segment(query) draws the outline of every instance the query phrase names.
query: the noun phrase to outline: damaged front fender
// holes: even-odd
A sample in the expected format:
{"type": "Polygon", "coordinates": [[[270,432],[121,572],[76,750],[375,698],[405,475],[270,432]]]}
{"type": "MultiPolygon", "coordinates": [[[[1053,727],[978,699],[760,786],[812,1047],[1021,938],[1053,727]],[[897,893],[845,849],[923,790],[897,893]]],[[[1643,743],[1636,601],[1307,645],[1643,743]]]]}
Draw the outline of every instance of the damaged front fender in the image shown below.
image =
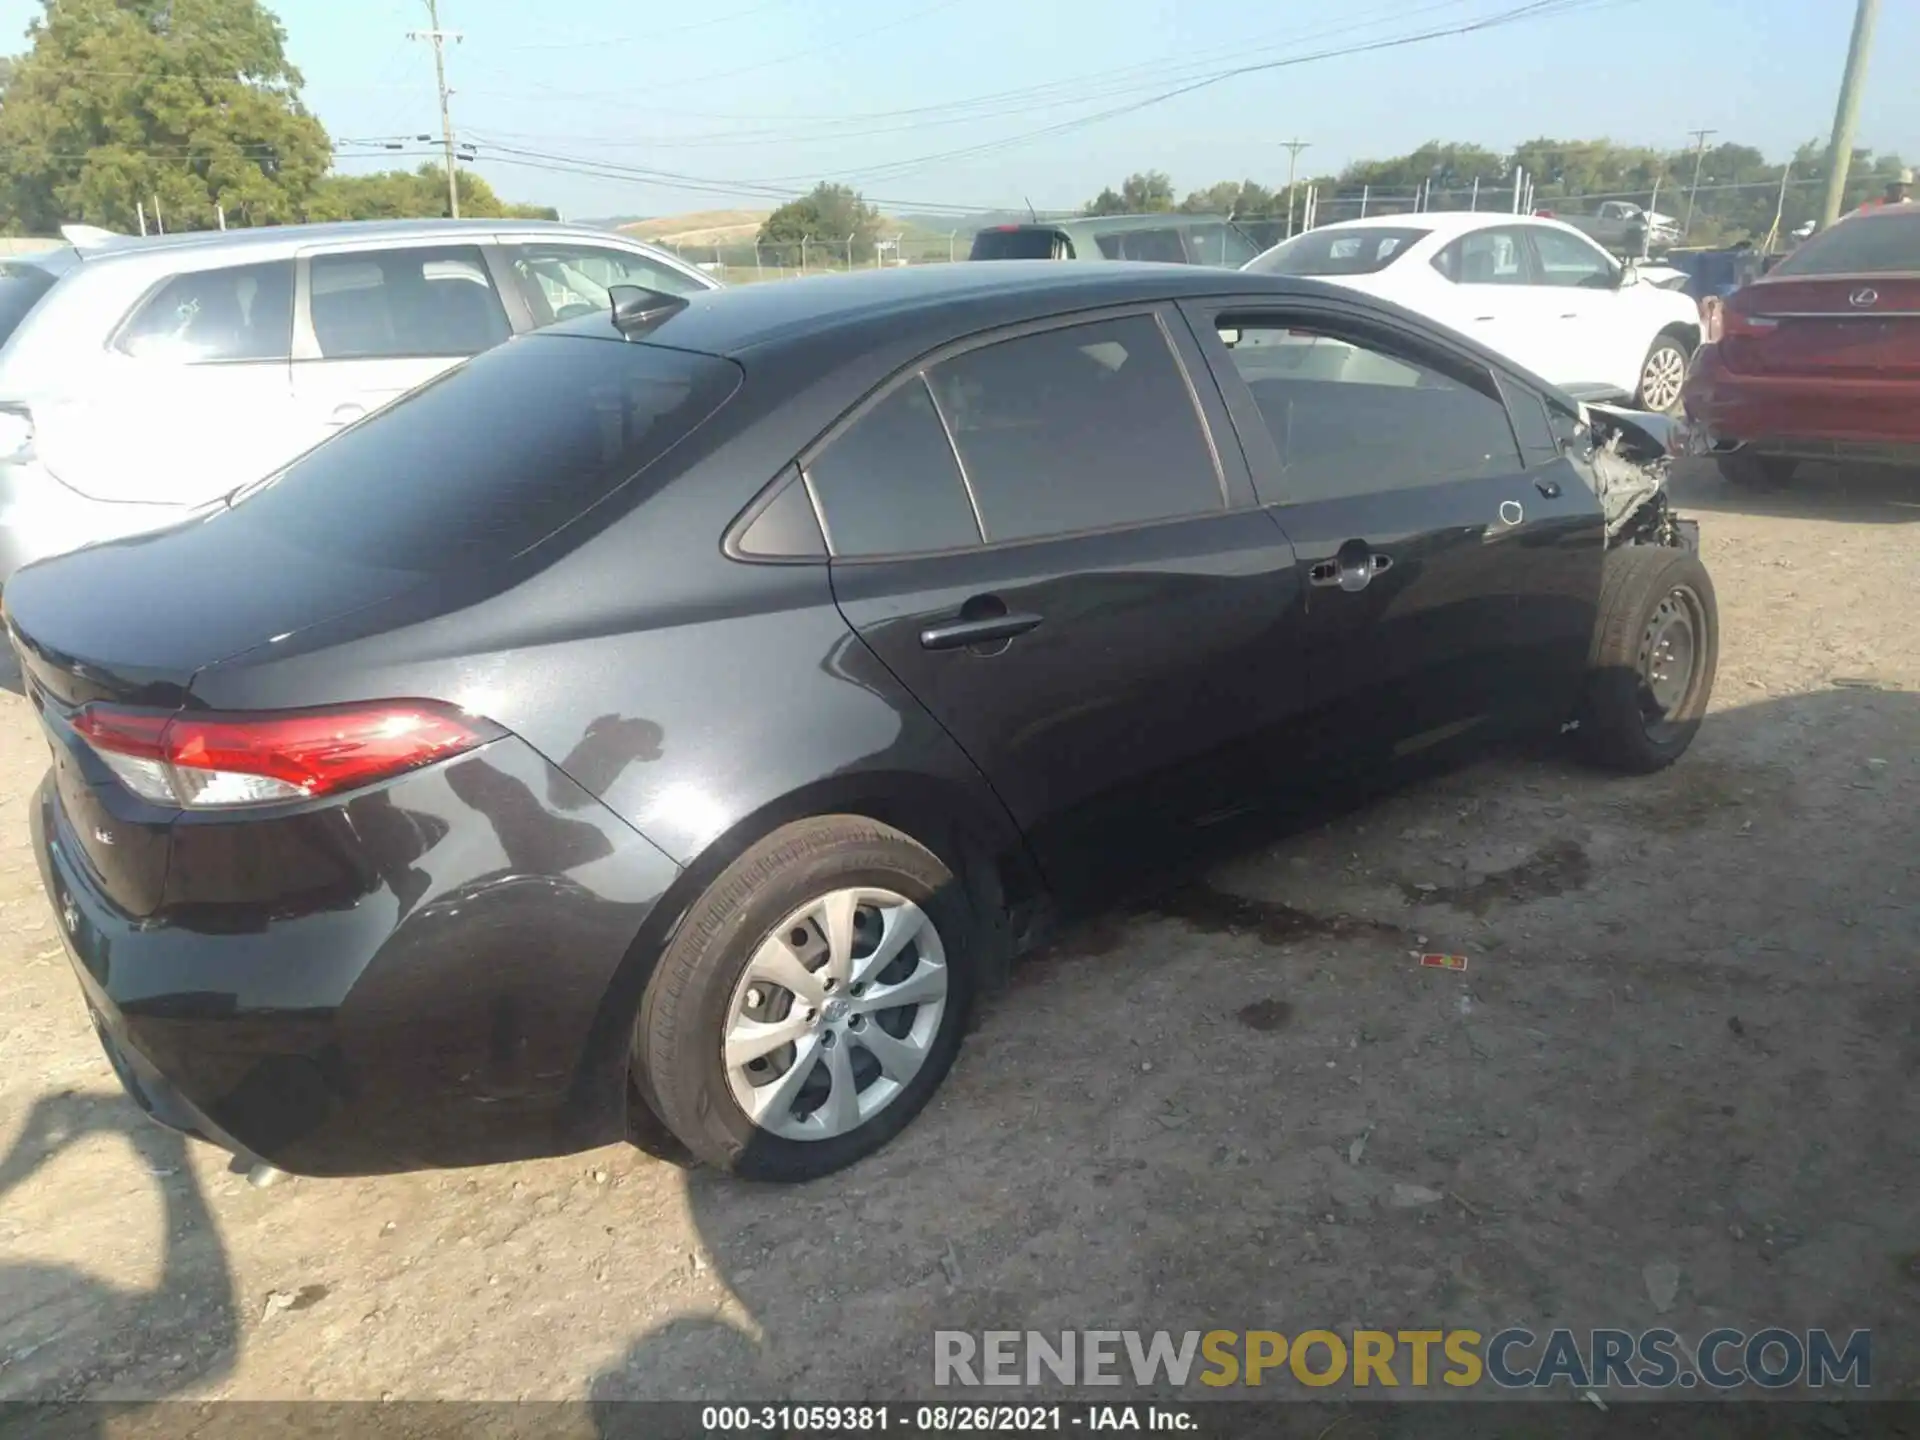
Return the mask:
{"type": "Polygon", "coordinates": [[[1698,550],[1698,523],[1680,519],[1671,511],[1666,488],[1673,461],[1695,450],[1694,432],[1681,418],[1596,403],[1580,407],[1585,443],[1576,459],[1586,468],[1604,514],[1609,547],[1627,544],[1656,544],[1698,550]]]}

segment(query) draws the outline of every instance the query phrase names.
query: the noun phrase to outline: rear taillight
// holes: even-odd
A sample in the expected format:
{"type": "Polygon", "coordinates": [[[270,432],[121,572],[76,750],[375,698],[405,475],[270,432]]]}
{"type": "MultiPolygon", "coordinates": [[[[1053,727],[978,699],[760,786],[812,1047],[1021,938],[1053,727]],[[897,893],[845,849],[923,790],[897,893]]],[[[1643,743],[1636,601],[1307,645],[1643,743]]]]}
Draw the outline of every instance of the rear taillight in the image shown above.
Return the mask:
{"type": "Polygon", "coordinates": [[[151,803],[189,809],[213,809],[299,800],[349,791],[478,747],[503,734],[491,723],[432,702],[398,701],[311,711],[246,714],[172,714],[89,704],[74,717],[74,728],[129,790],[151,803]]]}
{"type": "Polygon", "coordinates": [[[1749,314],[1745,310],[1740,294],[1728,298],[1708,297],[1702,304],[1703,340],[1708,343],[1717,343],[1729,338],[1762,336],[1774,333],[1780,324],[1776,318],[1749,314]]]}

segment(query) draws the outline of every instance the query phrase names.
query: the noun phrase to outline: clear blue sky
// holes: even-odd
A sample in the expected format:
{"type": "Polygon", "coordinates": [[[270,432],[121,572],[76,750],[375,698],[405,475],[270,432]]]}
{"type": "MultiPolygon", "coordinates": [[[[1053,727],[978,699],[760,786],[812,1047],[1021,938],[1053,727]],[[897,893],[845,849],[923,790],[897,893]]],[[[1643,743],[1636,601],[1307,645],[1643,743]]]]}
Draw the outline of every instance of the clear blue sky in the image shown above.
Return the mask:
{"type": "MultiPolygon", "coordinates": [[[[558,205],[568,216],[647,215],[765,202],[766,191],[802,191],[818,178],[845,179],[898,210],[917,204],[1070,208],[1134,169],[1166,169],[1182,190],[1223,179],[1285,180],[1285,138],[1309,140],[1302,173],[1325,173],[1352,159],[1403,152],[1430,138],[1474,141],[1498,150],[1542,133],[1684,148],[1696,126],[1780,156],[1829,130],[1853,9],[1852,0],[1550,0],[1549,14],[1482,31],[1249,74],[1093,124],[1072,124],[1224,69],[1461,25],[1520,8],[1527,0],[1161,0],[551,0],[442,0],[441,23],[465,36],[448,54],[456,128],[480,147],[477,168],[507,197],[558,205]],[[539,153],[533,166],[628,167],[714,182],[714,189],[652,179],[585,175],[507,163],[504,147],[539,153]]],[[[425,0],[268,0],[283,21],[310,103],[337,141],[437,132],[430,52],[405,32],[426,25],[425,0]]],[[[1884,4],[1860,122],[1859,144],[1920,159],[1920,4],[1884,4]]],[[[0,0],[0,47],[23,31],[39,0],[0,0]]],[[[347,170],[418,161],[389,155],[381,161],[341,160],[347,170]]]]}

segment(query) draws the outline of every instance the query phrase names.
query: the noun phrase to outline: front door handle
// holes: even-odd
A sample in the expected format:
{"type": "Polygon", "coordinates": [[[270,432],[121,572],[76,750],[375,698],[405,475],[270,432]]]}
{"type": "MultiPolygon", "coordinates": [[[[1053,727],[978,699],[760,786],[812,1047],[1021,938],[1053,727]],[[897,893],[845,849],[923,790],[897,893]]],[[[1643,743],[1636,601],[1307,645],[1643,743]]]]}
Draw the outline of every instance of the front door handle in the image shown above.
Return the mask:
{"type": "Polygon", "coordinates": [[[1386,554],[1343,547],[1341,553],[1334,558],[1316,563],[1309,570],[1310,583],[1321,588],[1338,588],[1350,592],[1364,590],[1375,576],[1392,568],[1392,558],[1386,554]]]}
{"type": "Polygon", "coordinates": [[[1004,612],[969,619],[964,612],[962,618],[925,628],[920,632],[920,643],[925,650],[936,650],[961,648],[1009,640],[1032,630],[1042,623],[1042,616],[1028,612],[1004,612]]]}

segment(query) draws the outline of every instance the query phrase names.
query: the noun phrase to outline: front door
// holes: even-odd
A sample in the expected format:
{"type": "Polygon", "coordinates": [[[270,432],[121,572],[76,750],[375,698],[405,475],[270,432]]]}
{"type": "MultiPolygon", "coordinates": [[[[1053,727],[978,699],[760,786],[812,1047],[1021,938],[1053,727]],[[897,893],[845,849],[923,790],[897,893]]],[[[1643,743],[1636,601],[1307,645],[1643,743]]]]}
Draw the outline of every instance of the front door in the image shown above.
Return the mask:
{"type": "Polygon", "coordinates": [[[296,326],[293,385],[304,426],[302,450],[470,357],[510,338],[511,326],[480,246],[437,244],[314,252],[302,258],[305,274],[296,326]]]}
{"type": "Polygon", "coordinates": [[[1422,750],[1452,737],[1536,718],[1569,704],[1589,646],[1597,578],[1582,556],[1597,564],[1602,538],[1599,503],[1564,460],[1523,456],[1500,388],[1486,368],[1432,340],[1356,315],[1197,306],[1196,321],[1210,345],[1251,460],[1256,484],[1297,553],[1305,601],[1305,656],[1315,724],[1308,747],[1316,753],[1376,757],[1422,750]]]}
{"type": "Polygon", "coordinates": [[[1255,505],[1237,454],[1219,457],[1210,436],[1227,425],[1216,395],[1202,402],[1180,357],[1200,365],[1190,334],[1176,342],[1158,313],[1139,312],[1034,331],[969,349],[906,378],[809,460],[804,469],[829,533],[835,595],[852,628],[972,757],[1021,826],[1054,887],[1071,893],[1263,798],[1247,767],[1264,731],[1283,727],[1305,701],[1298,674],[1299,583],[1291,549],[1255,505]]]}
{"type": "Polygon", "coordinates": [[[1586,237],[1542,223],[1527,228],[1534,253],[1537,289],[1549,323],[1555,357],[1551,368],[1539,371],[1560,386],[1580,391],[1619,390],[1630,396],[1638,393],[1640,369],[1653,328],[1645,323],[1633,296],[1621,288],[1621,266],[1586,237]]]}

